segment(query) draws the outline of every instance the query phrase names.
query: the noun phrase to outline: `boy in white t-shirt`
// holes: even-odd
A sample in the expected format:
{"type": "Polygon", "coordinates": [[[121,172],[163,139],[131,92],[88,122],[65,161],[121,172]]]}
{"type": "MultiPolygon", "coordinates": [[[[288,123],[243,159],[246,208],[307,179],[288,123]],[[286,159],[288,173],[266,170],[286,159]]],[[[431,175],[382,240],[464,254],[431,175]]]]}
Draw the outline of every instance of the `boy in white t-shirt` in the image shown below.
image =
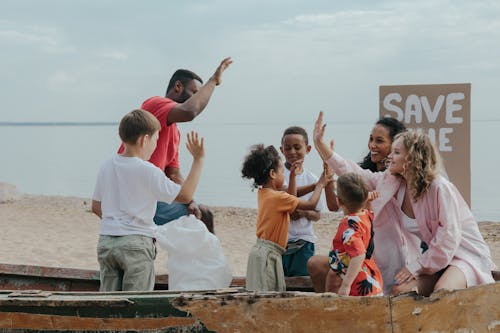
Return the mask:
{"type": "Polygon", "coordinates": [[[163,171],[147,161],[155,149],[161,123],[150,113],[143,110],[134,110],[123,117],[119,126],[119,134],[125,148],[122,154],[118,154],[103,163],[98,173],[92,204],[92,211],[101,218],[97,253],[100,270],[100,291],[153,291],[155,281],[154,262],[156,251],[154,236],[155,225],[153,219],[155,213],[157,201],[189,203],[192,199],[201,174],[204,155],[204,147],[203,138],[199,139],[196,132],[188,133],[186,147],[193,157],[190,173],[181,187],[166,177],[163,171]]]}
{"type": "MultiPolygon", "coordinates": [[[[320,212],[323,208],[323,201],[319,200],[315,210],[295,210],[290,216],[291,219],[288,230],[288,241],[285,253],[283,254],[282,259],[285,276],[305,276],[309,275],[307,269],[307,262],[310,257],[314,255],[315,249],[315,243],[317,239],[313,229],[312,222],[320,220],[320,212]]],[[[311,147],[308,143],[308,136],[306,131],[302,127],[292,126],[285,130],[282,137],[280,149],[286,160],[284,171],[285,181],[289,179],[290,167],[294,161],[303,159],[310,152],[311,147]]],[[[309,191],[305,188],[310,185],[314,186],[318,182],[318,177],[311,172],[302,167],[300,170],[296,170],[296,185],[299,197],[307,200],[313,193],[301,194],[309,191]],[[305,189],[302,191],[298,188],[305,189]]],[[[283,185],[287,187],[288,183],[283,185]]]]}

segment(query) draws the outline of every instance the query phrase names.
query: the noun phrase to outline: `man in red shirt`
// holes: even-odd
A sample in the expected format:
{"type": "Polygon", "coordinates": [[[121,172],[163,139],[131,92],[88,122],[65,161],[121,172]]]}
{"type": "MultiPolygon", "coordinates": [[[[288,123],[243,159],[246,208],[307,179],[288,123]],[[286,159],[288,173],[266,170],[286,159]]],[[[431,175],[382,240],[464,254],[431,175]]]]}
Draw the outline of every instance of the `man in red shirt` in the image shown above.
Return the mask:
{"type": "MultiPolygon", "coordinates": [[[[180,133],[176,123],[192,121],[206,108],[216,86],[221,83],[223,71],[232,63],[231,58],[225,58],[219,65],[214,73],[205,84],[199,76],[191,71],[183,69],[177,70],[172,76],[168,85],[165,97],[155,96],[144,101],[141,108],[153,114],[160,122],[161,126],[157,147],[149,161],[165,171],[166,176],[176,183],[182,184],[184,180],[180,172],[178,154],[180,139],[180,133]]],[[[174,202],[170,204],[163,202],[158,202],[154,220],[156,224],[161,225],[188,214],[193,214],[204,222],[209,230],[213,233],[213,216],[209,209],[192,201],[187,205],[174,202]]]]}

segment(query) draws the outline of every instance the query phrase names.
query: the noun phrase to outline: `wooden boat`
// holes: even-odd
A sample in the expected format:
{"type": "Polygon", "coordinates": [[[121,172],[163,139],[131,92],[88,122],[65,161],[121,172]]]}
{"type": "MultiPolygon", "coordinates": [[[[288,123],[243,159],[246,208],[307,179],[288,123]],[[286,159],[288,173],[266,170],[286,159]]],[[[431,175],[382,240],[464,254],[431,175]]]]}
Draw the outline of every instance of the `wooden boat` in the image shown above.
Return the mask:
{"type": "MultiPolygon", "coordinates": [[[[100,282],[99,279],[99,271],[95,270],[50,267],[27,265],[22,265],[4,264],[0,263],[0,290],[32,290],[55,291],[98,291],[100,282]]],[[[308,277],[295,277],[291,278],[286,278],[287,282],[287,290],[292,291],[313,291],[312,283],[308,277]]],[[[168,290],[168,274],[156,275],[155,290],[168,290]]],[[[233,277],[231,287],[240,288],[245,288],[245,277],[233,277]]]]}
{"type": "MultiPolygon", "coordinates": [[[[0,332],[50,331],[59,332],[70,330],[83,332],[106,331],[120,332],[131,331],[164,332],[338,332],[466,332],[500,332],[500,282],[487,285],[449,292],[443,291],[435,293],[429,297],[421,297],[411,293],[395,297],[375,297],[371,298],[339,297],[334,293],[317,294],[304,291],[312,289],[308,278],[287,279],[288,286],[298,291],[260,293],[246,292],[243,288],[244,278],[235,278],[231,289],[190,292],[167,291],[167,276],[157,276],[156,290],[152,292],[124,292],[102,293],[96,292],[99,282],[98,271],[0,264],[0,332]]],[[[497,281],[500,277],[500,272],[493,272],[497,281]]]]}

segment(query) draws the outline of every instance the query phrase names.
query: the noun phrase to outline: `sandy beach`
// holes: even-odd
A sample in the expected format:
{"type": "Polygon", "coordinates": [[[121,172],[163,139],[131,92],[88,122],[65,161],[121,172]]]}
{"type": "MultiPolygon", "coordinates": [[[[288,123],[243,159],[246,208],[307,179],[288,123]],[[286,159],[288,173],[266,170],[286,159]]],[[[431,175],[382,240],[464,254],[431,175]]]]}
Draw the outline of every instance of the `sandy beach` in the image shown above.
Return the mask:
{"type": "MultiPolygon", "coordinates": [[[[98,269],[96,254],[99,220],[90,210],[90,199],[71,197],[30,195],[12,192],[0,196],[0,226],[2,230],[0,238],[0,263],[20,264],[87,269],[98,269]]],[[[256,209],[229,207],[212,207],[215,217],[215,231],[232,266],[234,276],[245,276],[247,255],[255,240],[256,209]]],[[[318,239],[315,251],[319,254],[326,254],[340,217],[338,213],[323,213],[321,220],[315,222],[314,226],[318,239]]],[[[478,225],[491,250],[494,262],[500,268],[500,222],[482,221],[478,225]]],[[[159,249],[156,264],[156,273],[167,273],[166,264],[168,257],[166,251],[159,249]]]]}

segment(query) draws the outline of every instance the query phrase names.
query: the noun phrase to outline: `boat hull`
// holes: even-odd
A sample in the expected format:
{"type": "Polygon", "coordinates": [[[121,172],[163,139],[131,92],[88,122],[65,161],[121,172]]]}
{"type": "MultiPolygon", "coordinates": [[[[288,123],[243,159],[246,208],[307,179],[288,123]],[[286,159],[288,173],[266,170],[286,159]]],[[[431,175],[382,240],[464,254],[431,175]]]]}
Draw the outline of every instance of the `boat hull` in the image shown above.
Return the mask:
{"type": "MultiPolygon", "coordinates": [[[[188,292],[168,291],[168,275],[158,275],[154,292],[123,292],[99,293],[99,271],[20,265],[0,264],[0,332],[51,331],[62,331],[91,332],[95,331],[180,332],[348,332],[447,332],[451,331],[470,332],[500,332],[500,309],[497,305],[500,298],[500,282],[451,292],[437,292],[428,297],[421,297],[411,293],[396,297],[340,297],[332,293],[317,294],[312,292],[311,279],[304,277],[287,279],[287,292],[279,293],[275,292],[265,293],[246,292],[243,288],[245,284],[244,278],[233,278],[232,289],[188,292]]],[[[497,281],[500,277],[499,272],[492,272],[497,281]]]]}
{"type": "Polygon", "coordinates": [[[500,283],[496,283],[450,292],[438,292],[429,297],[420,297],[414,294],[408,294],[396,297],[340,297],[331,293],[319,294],[304,292],[291,292],[249,293],[238,289],[210,292],[180,293],[164,291],[145,293],[126,293],[46,292],[42,296],[25,292],[0,292],[0,331],[75,331],[90,332],[94,331],[195,332],[346,332],[498,332],[500,328],[500,307],[494,306],[500,298],[500,283]]]}

